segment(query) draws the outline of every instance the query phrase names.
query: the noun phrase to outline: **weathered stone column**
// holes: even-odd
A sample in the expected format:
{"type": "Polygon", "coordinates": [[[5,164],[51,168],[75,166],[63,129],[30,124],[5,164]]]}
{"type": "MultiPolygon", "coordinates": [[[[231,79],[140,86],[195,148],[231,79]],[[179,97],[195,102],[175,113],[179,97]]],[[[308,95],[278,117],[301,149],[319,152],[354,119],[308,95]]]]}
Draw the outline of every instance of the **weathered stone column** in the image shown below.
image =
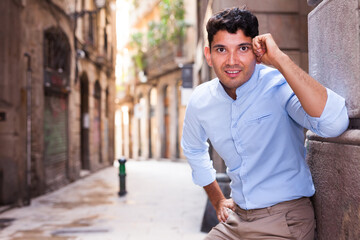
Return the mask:
{"type": "MultiPolygon", "coordinates": [[[[360,129],[360,63],[359,0],[324,0],[308,15],[309,27],[309,73],[322,84],[338,93],[345,98],[350,118],[350,124],[349,129],[341,137],[328,139],[321,138],[310,132],[307,133],[307,146],[308,150],[307,159],[312,172],[316,190],[314,200],[317,222],[318,239],[330,240],[335,239],[360,239],[360,129]]],[[[307,1],[310,3],[319,1],[307,1]]]]}

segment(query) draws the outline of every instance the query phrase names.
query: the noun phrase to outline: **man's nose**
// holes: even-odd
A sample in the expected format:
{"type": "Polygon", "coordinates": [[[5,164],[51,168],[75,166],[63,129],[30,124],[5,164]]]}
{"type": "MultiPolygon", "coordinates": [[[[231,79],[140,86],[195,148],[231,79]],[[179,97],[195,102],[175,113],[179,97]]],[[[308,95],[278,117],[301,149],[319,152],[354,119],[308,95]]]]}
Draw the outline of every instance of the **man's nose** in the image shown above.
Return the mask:
{"type": "Polygon", "coordinates": [[[235,52],[237,51],[232,51],[234,52],[230,52],[227,59],[227,64],[230,65],[238,64],[239,62],[239,57],[237,53],[235,52]]]}

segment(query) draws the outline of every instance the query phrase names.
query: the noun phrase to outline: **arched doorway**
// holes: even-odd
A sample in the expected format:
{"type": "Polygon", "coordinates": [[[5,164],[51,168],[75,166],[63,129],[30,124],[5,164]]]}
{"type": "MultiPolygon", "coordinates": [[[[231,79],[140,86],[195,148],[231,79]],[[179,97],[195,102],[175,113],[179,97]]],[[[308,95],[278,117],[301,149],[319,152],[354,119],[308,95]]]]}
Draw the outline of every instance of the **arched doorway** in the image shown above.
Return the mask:
{"type": "Polygon", "coordinates": [[[146,125],[147,124],[146,119],[146,100],[143,94],[141,92],[138,97],[138,100],[135,109],[136,126],[137,146],[137,156],[143,158],[147,157],[146,154],[147,150],[145,148],[147,144],[146,141],[145,137],[146,125]]]}
{"type": "Polygon", "coordinates": [[[150,90],[149,95],[149,158],[153,158],[155,155],[157,147],[156,141],[158,136],[158,132],[157,121],[155,111],[157,103],[157,89],[154,87],[150,90]]]}
{"type": "Polygon", "coordinates": [[[108,86],[105,91],[105,113],[103,121],[104,131],[103,130],[104,138],[103,136],[104,141],[103,149],[103,153],[105,160],[106,161],[107,161],[110,163],[111,160],[109,154],[109,115],[110,108],[109,110],[109,91],[108,86]]]}
{"type": "Polygon", "coordinates": [[[89,110],[89,83],[87,75],[84,72],[80,78],[80,92],[81,96],[80,109],[80,137],[81,159],[81,169],[85,170],[89,170],[90,168],[89,153],[89,129],[90,125],[89,110]]]}
{"type": "Polygon", "coordinates": [[[94,153],[95,161],[93,162],[97,162],[101,163],[103,161],[102,156],[102,150],[101,143],[102,145],[101,137],[102,139],[101,128],[101,87],[99,82],[98,79],[95,83],[94,88],[94,109],[93,122],[93,126],[94,126],[92,130],[93,132],[93,144],[95,152],[94,153]]]}
{"type": "Polygon", "coordinates": [[[59,27],[52,27],[44,32],[44,119],[43,133],[44,139],[44,153],[43,157],[45,172],[45,185],[46,189],[50,189],[55,188],[67,181],[68,177],[67,171],[68,167],[68,101],[70,70],[70,47],[68,39],[65,33],[59,27]]]}
{"type": "Polygon", "coordinates": [[[162,144],[162,157],[165,158],[170,158],[170,112],[170,88],[169,86],[165,86],[163,89],[163,96],[164,116],[164,132],[162,144]]]}

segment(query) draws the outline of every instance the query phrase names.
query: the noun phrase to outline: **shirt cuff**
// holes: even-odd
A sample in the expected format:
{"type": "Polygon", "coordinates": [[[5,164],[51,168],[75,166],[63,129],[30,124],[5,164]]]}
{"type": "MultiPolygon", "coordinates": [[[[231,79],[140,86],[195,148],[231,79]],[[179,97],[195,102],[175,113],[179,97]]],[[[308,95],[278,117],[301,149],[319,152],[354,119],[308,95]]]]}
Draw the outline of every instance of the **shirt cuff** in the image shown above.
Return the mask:
{"type": "Polygon", "coordinates": [[[319,119],[320,123],[322,121],[326,121],[331,122],[335,120],[338,116],[345,105],[345,99],[339,95],[333,92],[332,90],[328,89],[327,90],[327,96],[328,96],[326,104],[322,114],[319,119]]]}
{"type": "Polygon", "coordinates": [[[345,106],[345,99],[331,90],[327,88],[327,101],[324,109],[320,117],[312,117],[307,114],[308,121],[309,121],[312,127],[312,131],[324,137],[335,137],[339,135],[347,129],[349,121],[348,119],[347,110],[345,106]]]}
{"type": "Polygon", "coordinates": [[[193,182],[197,185],[198,185],[202,187],[206,186],[210,184],[216,180],[216,170],[213,168],[210,169],[197,170],[193,170],[192,172],[192,174],[193,182]]]}

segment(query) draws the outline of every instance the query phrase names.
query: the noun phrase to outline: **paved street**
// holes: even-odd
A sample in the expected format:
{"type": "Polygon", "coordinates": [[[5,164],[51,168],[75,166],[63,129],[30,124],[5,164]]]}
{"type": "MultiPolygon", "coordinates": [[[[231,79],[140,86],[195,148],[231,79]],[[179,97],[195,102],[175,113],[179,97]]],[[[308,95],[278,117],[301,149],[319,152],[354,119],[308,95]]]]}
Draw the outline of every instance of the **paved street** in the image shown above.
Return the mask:
{"type": "Polygon", "coordinates": [[[5,220],[15,219],[0,232],[0,239],[23,240],[67,239],[130,240],[151,239],[162,240],[175,240],[180,239],[193,240],[203,239],[206,234],[199,232],[206,202],[206,195],[202,189],[192,183],[190,167],[185,162],[153,161],[128,161],[126,165],[128,194],[124,197],[118,197],[117,193],[119,189],[118,169],[114,167],[107,168],[75,182],[55,192],[33,199],[30,206],[7,211],[0,215],[0,219],[5,220]]]}

